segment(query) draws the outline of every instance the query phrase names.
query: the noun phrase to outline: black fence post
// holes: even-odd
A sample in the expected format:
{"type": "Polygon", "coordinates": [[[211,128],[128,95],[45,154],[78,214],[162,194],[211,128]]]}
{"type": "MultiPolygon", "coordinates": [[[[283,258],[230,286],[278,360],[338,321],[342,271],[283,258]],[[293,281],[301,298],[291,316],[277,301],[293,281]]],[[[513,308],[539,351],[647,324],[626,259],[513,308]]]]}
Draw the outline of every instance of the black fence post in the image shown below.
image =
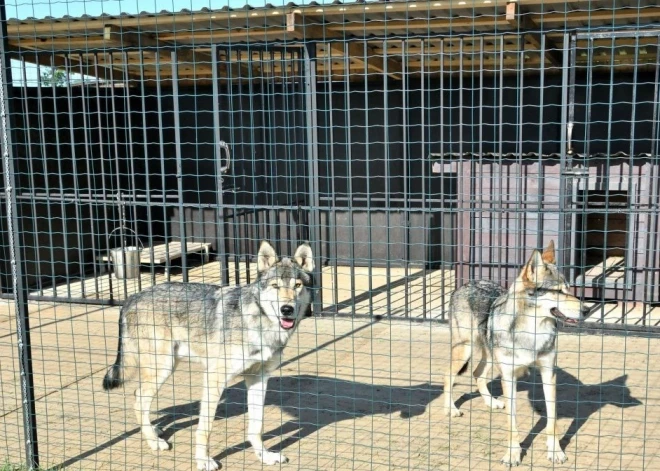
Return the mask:
{"type": "Polygon", "coordinates": [[[16,309],[17,339],[22,400],[22,406],[27,465],[29,469],[37,469],[39,465],[35,402],[33,378],[31,343],[28,310],[28,285],[25,275],[19,235],[21,234],[19,208],[16,198],[17,188],[17,180],[14,167],[14,153],[11,136],[12,127],[11,122],[15,116],[11,111],[13,87],[12,83],[11,60],[8,53],[8,38],[6,18],[6,6],[4,0],[0,0],[0,25],[2,37],[0,44],[0,54],[2,61],[0,68],[0,118],[2,125],[2,141],[3,167],[7,209],[7,224],[11,258],[11,262],[13,297],[16,309]]]}
{"type": "Polygon", "coordinates": [[[310,228],[309,232],[310,242],[317,262],[314,272],[314,286],[316,290],[313,309],[315,314],[320,314],[323,306],[322,293],[322,272],[320,264],[321,258],[320,198],[319,191],[318,133],[316,83],[316,43],[305,43],[304,54],[305,104],[308,157],[309,199],[310,215],[309,224],[310,228]]]}

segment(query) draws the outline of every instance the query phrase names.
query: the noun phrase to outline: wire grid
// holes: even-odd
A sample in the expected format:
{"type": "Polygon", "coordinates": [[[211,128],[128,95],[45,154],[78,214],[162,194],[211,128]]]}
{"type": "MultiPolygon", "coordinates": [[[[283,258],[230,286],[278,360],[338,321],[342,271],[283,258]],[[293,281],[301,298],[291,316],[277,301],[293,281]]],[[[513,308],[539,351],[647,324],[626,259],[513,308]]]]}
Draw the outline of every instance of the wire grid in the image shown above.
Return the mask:
{"type": "MultiPolygon", "coordinates": [[[[658,6],[642,2],[594,2],[579,6],[555,0],[507,2],[381,2],[291,5],[173,3],[169,12],[133,2],[5,2],[3,6],[3,90],[7,109],[3,204],[0,333],[2,436],[0,466],[89,469],[195,469],[195,436],[203,369],[184,361],[154,401],[152,417],[174,449],[153,453],[142,438],[132,410],[134,381],[106,394],[100,383],[116,352],[118,311],[128,296],[169,280],[243,286],[256,280],[258,242],[269,239],[279,254],[292,255],[301,242],[309,240],[316,260],[313,318],[302,321],[269,385],[265,411],[265,444],[288,455],[291,469],[488,469],[497,467],[506,447],[507,413],[486,409],[466,374],[453,389],[464,417],[446,418],[444,377],[450,361],[449,301],[455,289],[476,278],[511,286],[534,249],[556,243],[558,266],[591,314],[579,328],[560,327],[557,374],[558,432],[569,463],[555,466],[546,460],[544,391],[536,370],[519,380],[517,418],[525,468],[656,469],[657,370],[650,361],[657,352],[660,251],[658,244],[658,136],[659,32],[654,26],[658,6]],[[138,277],[120,279],[109,251],[144,246],[138,277]],[[14,255],[10,256],[9,228],[14,236],[14,255]]],[[[262,466],[247,441],[246,387],[240,378],[230,383],[216,412],[209,454],[229,470],[262,466]]],[[[494,373],[491,389],[501,395],[500,381],[494,373]]]]}

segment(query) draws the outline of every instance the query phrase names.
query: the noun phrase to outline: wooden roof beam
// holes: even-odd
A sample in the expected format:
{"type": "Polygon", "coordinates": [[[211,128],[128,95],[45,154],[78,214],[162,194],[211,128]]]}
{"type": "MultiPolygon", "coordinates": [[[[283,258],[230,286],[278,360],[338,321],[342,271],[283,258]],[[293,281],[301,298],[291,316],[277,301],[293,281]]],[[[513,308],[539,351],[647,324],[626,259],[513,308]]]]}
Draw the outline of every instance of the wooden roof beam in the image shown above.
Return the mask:
{"type": "MultiPolygon", "coordinates": [[[[506,7],[506,19],[513,28],[524,33],[528,41],[538,49],[541,50],[542,46],[542,34],[536,31],[529,31],[538,29],[536,23],[531,19],[530,15],[521,13],[518,2],[509,2],[506,7]]],[[[556,46],[546,35],[545,42],[545,48],[544,53],[552,65],[556,67],[561,67],[563,63],[562,56],[558,51],[556,46]]]]}
{"type": "MultiPolygon", "coordinates": [[[[366,45],[366,47],[363,43],[349,42],[347,54],[351,60],[369,71],[375,71],[383,74],[385,73],[389,76],[398,80],[402,79],[402,70],[401,63],[396,61],[391,57],[384,58],[384,56],[380,56],[376,54],[372,46],[366,45]]],[[[328,48],[328,58],[333,58],[345,57],[345,51],[342,43],[329,43],[328,48]]]]}

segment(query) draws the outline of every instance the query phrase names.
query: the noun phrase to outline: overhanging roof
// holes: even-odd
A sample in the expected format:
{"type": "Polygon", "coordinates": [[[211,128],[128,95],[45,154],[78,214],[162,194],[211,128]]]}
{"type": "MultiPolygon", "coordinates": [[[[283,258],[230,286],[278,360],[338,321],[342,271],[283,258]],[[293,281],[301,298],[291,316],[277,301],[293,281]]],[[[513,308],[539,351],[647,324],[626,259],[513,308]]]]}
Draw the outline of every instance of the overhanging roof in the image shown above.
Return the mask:
{"type": "MultiPolygon", "coordinates": [[[[239,45],[294,45],[306,41],[316,41],[320,75],[362,77],[387,75],[394,78],[423,71],[431,73],[483,71],[561,68],[561,51],[566,31],[654,27],[660,23],[660,7],[654,2],[631,0],[527,0],[516,2],[505,0],[447,0],[443,1],[407,1],[318,4],[271,6],[252,8],[170,12],[35,19],[8,19],[9,44],[13,52],[29,61],[39,60],[43,64],[103,67],[115,77],[141,77],[159,67],[158,77],[165,79],[172,78],[170,49],[180,51],[176,59],[186,64],[177,71],[180,79],[207,80],[211,77],[209,50],[213,43],[229,49],[223,60],[239,62],[247,77],[265,76],[259,61],[244,53],[235,52],[232,48],[239,45]]],[[[640,45],[651,48],[657,46],[657,38],[619,41],[615,49],[611,40],[603,40],[603,49],[594,59],[603,64],[625,65],[633,57],[620,47],[640,45]]],[[[271,75],[278,75],[275,65],[270,68],[271,75]]],[[[646,58],[656,57],[652,50],[646,58]]],[[[274,55],[271,62],[279,62],[274,55]]]]}

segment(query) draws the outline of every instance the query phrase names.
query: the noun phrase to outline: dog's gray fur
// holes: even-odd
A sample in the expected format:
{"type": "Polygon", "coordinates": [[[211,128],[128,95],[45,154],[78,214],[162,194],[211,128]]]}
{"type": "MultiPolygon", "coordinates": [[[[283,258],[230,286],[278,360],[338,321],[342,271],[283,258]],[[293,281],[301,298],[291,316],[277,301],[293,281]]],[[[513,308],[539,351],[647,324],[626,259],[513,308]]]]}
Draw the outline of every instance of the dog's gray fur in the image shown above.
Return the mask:
{"type": "Polygon", "coordinates": [[[556,267],[554,243],[550,243],[542,254],[535,250],[518,277],[507,290],[490,281],[470,282],[455,291],[450,300],[451,348],[450,366],[445,377],[445,412],[455,418],[462,415],[452,399],[452,389],[455,376],[465,370],[471,358],[476,355],[479,361],[473,370],[481,396],[489,407],[494,409],[509,408],[508,449],[501,462],[511,466],[520,465],[521,451],[515,418],[515,403],[516,381],[532,365],[538,366],[542,377],[548,417],[546,430],[547,434],[548,459],[555,463],[564,463],[567,458],[560,446],[556,431],[556,376],[554,371],[556,358],[557,319],[573,324],[583,318],[585,311],[580,301],[569,293],[569,288],[564,277],[556,267]],[[487,388],[493,363],[497,364],[502,374],[504,402],[493,398],[487,388]]]}
{"type": "Polygon", "coordinates": [[[260,247],[257,261],[258,279],[248,286],[221,287],[194,283],[162,283],[131,297],[122,308],[119,321],[119,346],[115,363],[108,371],[103,381],[104,389],[109,390],[123,385],[128,367],[135,367],[139,377],[139,386],[135,392],[135,413],[146,441],[153,450],[169,450],[169,444],[159,437],[159,431],[149,420],[151,403],[159,388],[175,370],[179,360],[186,359],[202,363],[205,368],[199,423],[196,435],[196,458],[198,470],[218,470],[218,465],[209,454],[209,439],[216,408],[225,386],[233,377],[243,375],[248,389],[248,438],[262,462],[270,465],[289,461],[284,455],[266,450],[262,440],[264,403],[268,378],[280,364],[282,352],[302,317],[309,312],[311,300],[311,276],[314,266],[312,250],[306,243],[299,246],[293,258],[278,258],[272,246],[264,241],[260,247]]]}

